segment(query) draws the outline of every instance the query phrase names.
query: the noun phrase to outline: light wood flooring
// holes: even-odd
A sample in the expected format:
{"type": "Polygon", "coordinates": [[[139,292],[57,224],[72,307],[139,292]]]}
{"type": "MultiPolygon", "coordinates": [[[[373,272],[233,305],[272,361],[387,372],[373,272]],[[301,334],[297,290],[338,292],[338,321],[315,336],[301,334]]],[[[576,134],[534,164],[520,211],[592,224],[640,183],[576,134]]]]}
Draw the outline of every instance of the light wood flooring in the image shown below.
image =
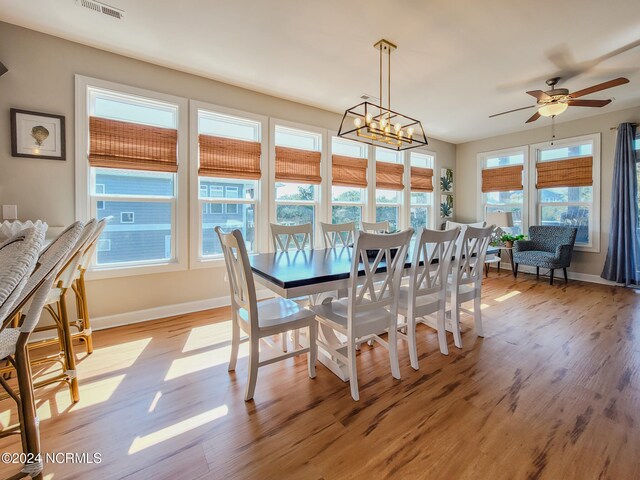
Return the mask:
{"type": "MultiPolygon", "coordinates": [[[[236,373],[226,372],[230,346],[229,310],[225,308],[96,332],[94,355],[87,356],[78,348],[81,401],[71,406],[67,388],[53,387],[37,391],[43,452],[101,453],[101,464],[45,464],[45,479],[325,479],[363,478],[432,479],[640,479],[640,296],[631,290],[571,281],[567,287],[523,274],[517,279],[493,272],[484,284],[483,310],[486,338],[476,338],[471,317],[464,315],[463,350],[455,348],[450,337],[450,355],[439,354],[436,333],[423,326],[419,331],[420,371],[411,370],[406,345],[400,344],[401,380],[392,379],[385,349],[363,346],[358,359],[361,401],[352,401],[348,386],[319,364],[315,380],[307,378],[305,356],[260,369],[254,402],[243,402],[247,359],[243,349],[236,373]]],[[[15,410],[8,399],[0,404],[0,423],[15,421],[15,410]]],[[[17,452],[20,448],[18,437],[0,441],[0,452],[17,452]]],[[[0,464],[0,478],[16,473],[20,468],[0,464]]]]}

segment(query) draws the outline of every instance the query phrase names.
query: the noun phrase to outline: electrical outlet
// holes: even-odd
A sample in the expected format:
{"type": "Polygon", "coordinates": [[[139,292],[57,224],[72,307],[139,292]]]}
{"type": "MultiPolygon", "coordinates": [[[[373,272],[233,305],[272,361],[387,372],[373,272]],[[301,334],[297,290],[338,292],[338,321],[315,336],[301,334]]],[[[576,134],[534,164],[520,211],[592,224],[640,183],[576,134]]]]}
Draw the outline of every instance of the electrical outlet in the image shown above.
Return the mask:
{"type": "Polygon", "coordinates": [[[2,216],[4,220],[17,220],[17,205],[3,205],[2,208],[2,216]]]}

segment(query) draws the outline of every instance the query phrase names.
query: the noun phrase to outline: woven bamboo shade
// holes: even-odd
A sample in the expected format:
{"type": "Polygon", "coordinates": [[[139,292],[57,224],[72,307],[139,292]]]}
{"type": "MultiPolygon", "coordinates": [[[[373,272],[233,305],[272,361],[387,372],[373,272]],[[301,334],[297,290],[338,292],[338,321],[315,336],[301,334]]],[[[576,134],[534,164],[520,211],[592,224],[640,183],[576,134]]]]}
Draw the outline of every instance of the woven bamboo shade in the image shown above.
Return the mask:
{"type": "Polygon", "coordinates": [[[245,179],[261,179],[261,174],[260,162],[261,158],[261,143],[201,134],[199,134],[199,166],[198,175],[203,176],[245,179]]]}
{"type": "Polygon", "coordinates": [[[523,190],[522,174],[523,170],[523,165],[516,165],[512,166],[508,166],[495,168],[485,169],[482,170],[482,193],[493,192],[523,190]]]}
{"type": "Polygon", "coordinates": [[[302,183],[317,184],[321,184],[320,168],[321,156],[321,152],[298,149],[287,147],[276,146],[275,173],[275,180],[280,181],[302,183]]]}
{"type": "Polygon", "coordinates": [[[411,191],[420,192],[433,192],[433,169],[429,168],[417,167],[411,167],[410,174],[411,172],[411,191]]]}
{"type": "Polygon", "coordinates": [[[404,168],[403,164],[397,164],[377,161],[376,164],[376,188],[391,190],[403,190],[404,186],[403,182],[404,168]]]}
{"type": "Polygon", "coordinates": [[[332,185],[362,188],[368,187],[367,176],[367,169],[368,163],[367,159],[358,158],[338,155],[332,155],[332,185]]]}
{"type": "Polygon", "coordinates": [[[153,171],[174,172],[178,171],[177,156],[177,130],[95,117],[91,116],[90,121],[90,139],[89,164],[94,167],[129,169],[153,171]]]}
{"type": "Polygon", "coordinates": [[[587,157],[579,157],[556,161],[540,162],[536,163],[537,177],[537,181],[536,188],[540,189],[558,187],[570,187],[591,186],[593,183],[593,175],[592,171],[593,163],[593,158],[589,156],[587,157]]]}

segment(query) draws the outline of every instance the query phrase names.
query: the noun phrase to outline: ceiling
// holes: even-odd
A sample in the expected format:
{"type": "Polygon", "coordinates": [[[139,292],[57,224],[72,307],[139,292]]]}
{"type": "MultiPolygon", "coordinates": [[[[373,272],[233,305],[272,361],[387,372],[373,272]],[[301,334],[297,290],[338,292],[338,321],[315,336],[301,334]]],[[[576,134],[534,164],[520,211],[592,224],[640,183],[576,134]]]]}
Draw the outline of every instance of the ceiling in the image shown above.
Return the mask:
{"type": "MultiPolygon", "coordinates": [[[[524,91],[545,88],[544,79],[554,75],[560,61],[587,62],[640,40],[640,0],[575,1],[496,0],[471,1],[383,0],[264,1],[256,0],[183,0],[179,2],[150,0],[106,0],[109,5],[125,10],[125,20],[115,20],[82,7],[74,0],[0,0],[0,20],[121,54],[338,112],[359,102],[363,93],[376,94],[378,87],[378,57],[372,45],[383,36],[400,46],[392,57],[392,108],[421,120],[429,136],[456,143],[542,126],[551,122],[547,117],[525,126],[532,109],[490,119],[491,114],[535,103],[524,91]]],[[[571,108],[556,120],[565,121],[640,105],[640,46],[600,62],[595,69],[559,85],[574,91],[619,76],[627,76],[632,83],[584,98],[616,98],[606,108],[571,108]]]]}

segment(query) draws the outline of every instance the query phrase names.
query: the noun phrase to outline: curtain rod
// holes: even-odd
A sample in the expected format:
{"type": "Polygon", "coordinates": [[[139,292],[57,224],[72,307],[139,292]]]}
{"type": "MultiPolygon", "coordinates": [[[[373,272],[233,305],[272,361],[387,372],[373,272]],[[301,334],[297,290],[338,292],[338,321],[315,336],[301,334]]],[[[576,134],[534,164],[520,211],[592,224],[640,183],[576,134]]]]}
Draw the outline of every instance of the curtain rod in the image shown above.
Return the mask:
{"type": "MultiPolygon", "coordinates": [[[[618,128],[618,126],[614,126],[616,127],[611,127],[610,130],[617,130],[618,128]]],[[[638,123],[631,123],[631,125],[635,127],[636,126],[638,126],[638,123]]]]}

